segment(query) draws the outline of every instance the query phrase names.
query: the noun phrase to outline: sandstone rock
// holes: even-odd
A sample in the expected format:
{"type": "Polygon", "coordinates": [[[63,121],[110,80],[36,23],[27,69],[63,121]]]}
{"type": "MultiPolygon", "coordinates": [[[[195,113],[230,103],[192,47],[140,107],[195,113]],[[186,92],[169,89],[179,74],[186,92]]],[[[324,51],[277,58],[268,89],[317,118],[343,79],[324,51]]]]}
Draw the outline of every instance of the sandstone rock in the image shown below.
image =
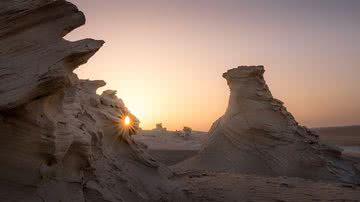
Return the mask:
{"type": "MultiPolygon", "coordinates": [[[[169,170],[152,159],[131,137],[137,130],[139,122],[128,110],[122,101],[116,97],[116,91],[106,91],[100,96],[96,94],[96,89],[105,85],[104,81],[79,80],[72,71],[85,62],[100,48],[103,42],[90,39],[73,42],[67,41],[61,37],[85,22],[84,15],[72,4],[63,0],[23,0],[15,1],[5,0],[0,2],[0,171],[0,201],[77,201],[148,201],[171,200],[177,185],[168,179],[172,174],[169,170]],[[125,127],[120,121],[125,114],[132,119],[131,125],[125,127]]],[[[182,194],[178,193],[175,197],[181,201],[182,194]]]]}
{"type": "Polygon", "coordinates": [[[6,0],[0,2],[0,54],[0,110],[11,109],[27,103],[36,98],[50,94],[54,91],[61,88],[69,84],[70,80],[69,76],[75,68],[84,63],[101,47],[104,42],[90,39],[72,42],[64,40],[62,37],[77,27],[85,23],[84,15],[73,5],[64,1],[41,0],[29,1],[14,1],[6,0]]]}
{"type": "Polygon", "coordinates": [[[228,71],[223,75],[230,88],[230,99],[226,113],[213,124],[209,132],[210,138],[197,156],[176,166],[179,170],[190,169],[200,169],[261,175],[299,177],[317,180],[340,181],[354,183],[359,183],[360,178],[358,170],[353,167],[352,162],[342,159],[341,151],[318,142],[318,136],[305,127],[299,125],[294,118],[286,109],[281,101],[273,98],[263,77],[265,71],[263,66],[242,66],[228,71]]]}

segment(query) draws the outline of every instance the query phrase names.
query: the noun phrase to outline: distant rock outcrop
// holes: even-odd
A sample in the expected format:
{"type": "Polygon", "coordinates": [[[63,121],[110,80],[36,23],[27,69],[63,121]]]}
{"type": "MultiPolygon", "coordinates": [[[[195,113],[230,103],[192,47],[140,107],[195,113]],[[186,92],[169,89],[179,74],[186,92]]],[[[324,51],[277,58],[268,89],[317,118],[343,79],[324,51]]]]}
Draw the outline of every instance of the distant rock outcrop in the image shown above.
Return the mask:
{"type": "Polygon", "coordinates": [[[192,128],[185,126],[184,126],[182,131],[177,131],[178,135],[180,135],[182,137],[189,137],[192,133],[192,128]]]}
{"type": "Polygon", "coordinates": [[[161,123],[157,123],[154,129],[151,130],[156,131],[162,133],[166,133],[167,132],[167,128],[162,126],[164,125],[161,123]]]}
{"type": "Polygon", "coordinates": [[[319,180],[340,181],[354,183],[360,183],[359,171],[348,161],[341,158],[341,150],[320,143],[316,134],[305,127],[299,125],[292,115],[288,112],[281,101],[273,97],[263,77],[264,66],[241,66],[227,71],[223,76],[227,81],[230,88],[230,99],[226,113],[213,124],[209,132],[210,138],[197,156],[176,166],[180,169],[202,169],[216,171],[222,171],[261,175],[298,177],[319,180]]]}
{"type": "MultiPolygon", "coordinates": [[[[175,184],[171,183],[167,178],[171,173],[145,153],[129,136],[137,131],[138,121],[128,110],[122,101],[115,96],[115,91],[106,91],[100,96],[96,94],[96,89],[105,85],[104,81],[79,80],[72,71],[85,62],[101,47],[104,42],[89,39],[73,42],[61,38],[67,33],[85,23],[84,15],[72,4],[63,0],[1,0],[0,5],[0,189],[0,201],[77,201],[152,201],[171,200],[175,184]],[[132,121],[130,126],[123,125],[121,120],[125,116],[131,117],[132,121]]],[[[176,194],[178,199],[182,194],[176,194]]]]}

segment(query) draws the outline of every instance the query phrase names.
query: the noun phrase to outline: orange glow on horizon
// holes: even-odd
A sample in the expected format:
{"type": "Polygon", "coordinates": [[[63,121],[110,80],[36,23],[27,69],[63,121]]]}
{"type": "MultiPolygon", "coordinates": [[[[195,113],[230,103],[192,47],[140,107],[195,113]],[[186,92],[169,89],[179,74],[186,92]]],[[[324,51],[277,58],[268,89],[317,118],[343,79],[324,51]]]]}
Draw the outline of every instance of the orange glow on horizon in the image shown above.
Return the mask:
{"type": "MultiPolygon", "coordinates": [[[[360,13],[351,11],[352,7],[344,8],[335,6],[331,8],[330,3],[319,3],[320,6],[311,6],[312,2],[296,2],[279,1],[278,5],[270,1],[226,1],[200,0],[195,2],[178,0],[168,1],[124,1],[112,0],[105,4],[100,0],[70,0],[84,12],[87,19],[86,24],[70,33],[65,38],[72,41],[87,38],[102,39],[107,42],[88,62],[75,71],[80,78],[94,80],[103,79],[108,85],[98,90],[99,95],[105,89],[113,89],[118,91],[117,96],[123,100],[127,108],[139,119],[141,128],[146,130],[155,128],[155,123],[161,123],[170,130],[180,130],[186,125],[196,130],[207,131],[215,120],[224,114],[228,105],[229,89],[221,74],[240,65],[264,65],[266,69],[265,79],[274,97],[284,101],[287,108],[301,124],[311,127],[360,124],[359,58],[360,47],[353,44],[360,44],[360,31],[358,24],[360,13]]],[[[119,125],[126,126],[122,116],[119,125]]],[[[136,118],[130,120],[129,125],[135,124],[136,118]]]]}

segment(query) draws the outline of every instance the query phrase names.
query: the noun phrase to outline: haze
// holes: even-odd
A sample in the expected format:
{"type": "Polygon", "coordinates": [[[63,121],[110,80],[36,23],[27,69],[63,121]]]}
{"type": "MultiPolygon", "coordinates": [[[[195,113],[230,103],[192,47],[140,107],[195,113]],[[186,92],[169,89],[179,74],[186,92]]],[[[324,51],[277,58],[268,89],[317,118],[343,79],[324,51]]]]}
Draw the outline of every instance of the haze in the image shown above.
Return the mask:
{"type": "Polygon", "coordinates": [[[169,0],[140,1],[126,0],[71,0],[87,15],[87,25],[73,32],[65,38],[72,40],[88,37],[106,40],[106,44],[86,65],[79,68],[77,72],[81,78],[102,79],[107,81],[106,89],[118,90],[118,97],[122,98],[130,110],[141,119],[142,127],[146,129],[153,128],[156,122],[161,122],[170,129],[180,129],[186,125],[198,130],[207,130],[216,119],[224,113],[228,98],[229,92],[226,82],[221,76],[227,69],[242,65],[263,64],[267,70],[265,76],[275,97],[282,100],[300,123],[309,126],[350,125],[360,123],[360,56],[360,1],[310,0],[295,1],[273,0],[242,1],[238,0],[201,0],[191,1],[169,0]]]}

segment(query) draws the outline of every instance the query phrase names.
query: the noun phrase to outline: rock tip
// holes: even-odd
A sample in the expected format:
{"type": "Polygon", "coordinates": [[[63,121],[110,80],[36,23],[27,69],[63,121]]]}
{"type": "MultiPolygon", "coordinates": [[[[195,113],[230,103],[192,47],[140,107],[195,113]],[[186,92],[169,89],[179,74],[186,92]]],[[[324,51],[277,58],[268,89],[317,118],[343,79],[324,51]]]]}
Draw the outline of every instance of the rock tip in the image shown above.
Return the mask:
{"type": "Polygon", "coordinates": [[[233,78],[240,78],[249,77],[257,75],[262,75],[265,71],[264,66],[262,65],[242,65],[235,68],[229,69],[227,72],[223,73],[223,77],[226,79],[233,78]]]}

